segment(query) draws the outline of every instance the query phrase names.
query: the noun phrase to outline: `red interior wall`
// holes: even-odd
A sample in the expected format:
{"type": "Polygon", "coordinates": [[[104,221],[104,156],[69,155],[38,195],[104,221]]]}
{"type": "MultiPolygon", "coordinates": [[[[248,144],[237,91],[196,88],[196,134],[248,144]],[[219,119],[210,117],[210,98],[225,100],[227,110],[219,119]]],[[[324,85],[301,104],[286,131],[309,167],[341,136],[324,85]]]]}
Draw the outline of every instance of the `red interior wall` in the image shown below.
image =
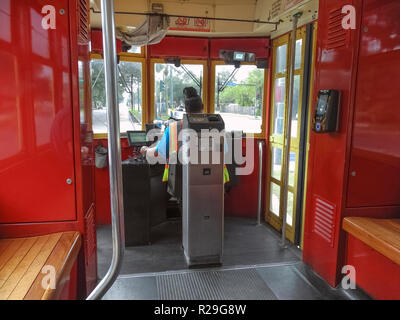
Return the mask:
{"type": "MultiPolygon", "coordinates": [[[[254,171],[249,175],[239,177],[240,181],[238,185],[231,188],[229,192],[225,194],[224,210],[225,216],[232,217],[256,218],[257,216],[258,205],[259,175],[259,150],[258,143],[261,139],[254,139],[250,140],[253,145],[254,171]]],[[[262,183],[262,197],[261,201],[262,205],[261,212],[264,212],[265,184],[266,179],[265,160],[266,149],[264,144],[263,150],[264,162],[263,160],[262,183]]],[[[246,141],[244,138],[243,143],[243,155],[246,151],[246,141]]],[[[263,217],[261,217],[262,221],[263,217]]]]}
{"type": "Polygon", "coordinates": [[[179,37],[167,36],[158,44],[152,45],[148,47],[150,57],[180,57],[184,59],[204,59],[219,60],[219,52],[221,49],[228,50],[235,50],[255,53],[257,59],[268,58],[270,53],[270,39],[266,37],[250,38],[218,38],[214,39],[204,38],[197,38],[179,37]]]}
{"type": "MultiPolygon", "coordinates": [[[[96,224],[100,225],[104,225],[111,224],[111,212],[110,193],[109,172],[108,166],[100,169],[95,167],[95,183],[96,205],[96,224]]],[[[130,148],[128,144],[127,138],[121,138],[121,160],[123,161],[129,158],[129,156],[133,154],[133,148],[130,148]]],[[[108,147],[108,143],[107,139],[97,139],[95,145],[98,145],[100,142],[104,147],[108,147]]]]}
{"type": "Polygon", "coordinates": [[[319,4],[319,13],[314,91],[314,101],[319,90],[334,89],[342,91],[339,132],[331,134],[320,134],[310,133],[310,145],[308,169],[308,182],[306,206],[306,219],[304,237],[304,248],[303,259],[307,263],[333,286],[337,284],[337,272],[343,192],[346,174],[346,165],[348,161],[347,146],[351,126],[350,115],[354,98],[354,84],[355,80],[358,42],[358,36],[360,25],[360,16],[358,16],[357,30],[349,30],[345,32],[345,40],[342,46],[329,49],[327,41],[328,36],[330,11],[339,10],[339,15],[342,7],[350,3],[356,6],[358,12],[361,12],[361,1],[340,0],[336,1],[321,0],[319,4]],[[314,231],[314,214],[315,202],[318,197],[336,207],[333,217],[334,225],[331,235],[333,242],[328,242],[314,231]]]}
{"type": "MultiPolygon", "coordinates": [[[[380,218],[400,218],[400,115],[398,111],[398,102],[400,98],[400,91],[389,83],[400,83],[400,23],[398,17],[400,10],[400,2],[395,0],[366,0],[363,4],[362,24],[364,31],[361,36],[355,109],[349,172],[356,172],[355,176],[349,175],[347,190],[347,207],[344,212],[344,216],[354,216],[380,218]]],[[[345,259],[345,264],[353,265],[357,270],[356,284],[377,299],[400,299],[400,266],[390,260],[353,237],[349,235],[347,243],[347,255],[345,259]]]]}
{"type": "Polygon", "coordinates": [[[357,29],[349,32],[349,45],[339,48],[329,49],[327,41],[328,19],[330,11],[350,3],[346,1],[333,1],[320,0],[319,25],[317,48],[316,79],[315,85],[316,91],[329,88],[342,90],[343,94],[339,133],[323,135],[311,134],[306,220],[304,244],[304,261],[310,265],[333,286],[337,285],[341,277],[341,268],[345,264],[354,262],[363,274],[360,279],[363,287],[367,289],[376,287],[374,277],[379,279],[385,284],[386,274],[374,273],[369,282],[367,274],[375,267],[382,266],[384,271],[387,266],[378,254],[368,254],[368,259],[360,259],[365,253],[364,248],[351,242],[346,260],[347,237],[341,226],[343,217],[352,216],[383,218],[400,217],[400,191],[399,187],[400,173],[400,133],[398,107],[400,92],[396,87],[388,84],[400,82],[400,52],[398,48],[400,41],[400,25],[396,14],[400,9],[400,2],[393,0],[379,1],[375,0],[353,1],[357,15],[357,29]],[[314,197],[320,197],[329,201],[336,206],[333,246],[328,243],[314,232],[314,197]]]}
{"type": "Polygon", "coordinates": [[[361,288],[372,296],[373,298],[381,300],[400,300],[400,266],[357,239],[350,235],[348,235],[347,256],[347,264],[355,267],[356,273],[356,279],[357,286],[361,288]]]}
{"type": "MultiPolygon", "coordinates": [[[[103,43],[102,32],[103,31],[94,29],[95,30],[91,30],[91,51],[93,52],[102,54],[103,52],[103,43]]],[[[117,52],[122,52],[122,41],[118,39],[116,39],[116,44],[117,52]]]]}
{"type": "MultiPolygon", "coordinates": [[[[0,76],[0,175],[2,182],[0,188],[0,238],[27,237],[66,231],[79,231],[84,239],[81,254],[88,242],[96,242],[95,236],[89,240],[86,236],[87,222],[86,217],[94,208],[94,174],[92,138],[89,125],[90,103],[90,66],[89,42],[78,42],[78,23],[77,16],[83,2],[75,0],[59,0],[51,2],[58,13],[63,8],[68,14],[57,16],[57,28],[46,30],[42,28],[42,8],[49,3],[44,0],[27,0],[25,1],[0,1],[0,19],[1,23],[0,50],[1,71],[0,76]],[[78,62],[83,66],[79,75],[78,62]],[[71,179],[72,183],[68,184],[66,179],[71,179]]],[[[79,297],[85,297],[87,287],[84,278],[79,285],[79,297]]],[[[84,267],[89,261],[82,253],[77,264],[84,267]]],[[[93,267],[91,277],[97,278],[97,270],[93,267]]],[[[74,277],[71,285],[76,287],[76,277],[74,277]]],[[[91,259],[96,261],[96,256],[92,254],[91,259]]]]}

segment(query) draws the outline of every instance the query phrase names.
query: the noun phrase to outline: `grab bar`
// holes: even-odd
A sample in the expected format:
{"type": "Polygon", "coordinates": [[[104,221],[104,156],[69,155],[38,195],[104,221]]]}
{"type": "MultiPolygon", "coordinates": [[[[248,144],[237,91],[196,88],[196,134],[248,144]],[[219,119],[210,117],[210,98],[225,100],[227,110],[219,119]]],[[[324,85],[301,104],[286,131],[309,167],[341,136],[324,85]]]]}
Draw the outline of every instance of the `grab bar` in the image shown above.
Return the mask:
{"type": "Polygon", "coordinates": [[[262,201],[262,187],[263,159],[263,151],[264,141],[259,141],[258,146],[259,144],[259,172],[258,191],[258,202],[257,221],[257,225],[261,225],[261,221],[262,201]]]}
{"type": "Polygon", "coordinates": [[[114,6],[114,0],[101,0],[101,11],[103,38],[104,60],[106,102],[108,123],[109,168],[110,178],[110,189],[112,224],[112,237],[113,251],[111,264],[105,276],[90,294],[86,300],[100,300],[112,285],[119,274],[124,253],[124,222],[123,199],[121,156],[120,137],[119,122],[119,115],[117,87],[117,61],[115,35],[114,6]]]}

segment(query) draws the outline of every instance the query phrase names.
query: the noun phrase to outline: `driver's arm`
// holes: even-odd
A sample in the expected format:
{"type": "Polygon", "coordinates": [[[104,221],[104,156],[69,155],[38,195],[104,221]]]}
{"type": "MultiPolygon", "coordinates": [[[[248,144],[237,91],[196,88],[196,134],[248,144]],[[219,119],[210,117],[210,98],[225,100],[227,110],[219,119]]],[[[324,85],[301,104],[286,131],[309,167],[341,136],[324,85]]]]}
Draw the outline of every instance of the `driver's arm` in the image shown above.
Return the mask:
{"type": "Polygon", "coordinates": [[[161,139],[158,143],[156,147],[154,147],[150,148],[146,146],[142,147],[140,151],[142,155],[152,157],[156,157],[160,156],[164,158],[164,159],[168,159],[169,143],[169,127],[167,127],[161,139]]]}

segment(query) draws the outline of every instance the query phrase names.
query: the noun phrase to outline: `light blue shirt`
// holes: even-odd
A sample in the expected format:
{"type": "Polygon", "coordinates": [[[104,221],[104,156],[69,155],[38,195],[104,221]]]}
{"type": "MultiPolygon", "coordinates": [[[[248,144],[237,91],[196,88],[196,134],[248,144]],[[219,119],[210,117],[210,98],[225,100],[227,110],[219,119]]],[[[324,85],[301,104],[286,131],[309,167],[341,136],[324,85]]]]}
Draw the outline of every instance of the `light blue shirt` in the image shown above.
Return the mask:
{"type": "MultiPolygon", "coordinates": [[[[158,143],[155,150],[165,159],[168,159],[169,157],[169,149],[170,127],[168,126],[164,132],[164,133],[161,139],[158,143]]],[[[229,152],[228,151],[228,145],[226,139],[225,140],[225,153],[229,152]]]]}

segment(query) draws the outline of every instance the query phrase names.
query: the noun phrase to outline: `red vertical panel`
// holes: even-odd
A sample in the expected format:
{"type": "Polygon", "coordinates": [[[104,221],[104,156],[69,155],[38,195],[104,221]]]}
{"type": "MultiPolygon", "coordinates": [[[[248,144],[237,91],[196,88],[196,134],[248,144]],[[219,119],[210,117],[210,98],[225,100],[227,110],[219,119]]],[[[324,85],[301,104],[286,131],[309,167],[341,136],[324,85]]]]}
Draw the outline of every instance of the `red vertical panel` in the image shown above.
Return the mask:
{"type": "Polygon", "coordinates": [[[361,42],[357,88],[351,162],[350,170],[356,174],[350,177],[348,192],[348,207],[371,207],[400,205],[400,114],[399,110],[400,92],[399,88],[400,78],[400,2],[395,0],[367,0],[364,5],[361,42]]]}
{"type": "MultiPolygon", "coordinates": [[[[254,162],[254,169],[250,175],[239,176],[239,184],[233,187],[225,194],[224,207],[225,216],[232,217],[255,218],[256,220],[258,207],[258,189],[259,167],[259,153],[258,142],[261,140],[255,139],[248,139],[250,140],[243,139],[243,154],[245,154],[247,148],[246,145],[246,140],[253,144],[253,154],[252,158],[254,162]]],[[[266,170],[263,170],[263,174],[262,181],[266,181],[266,170]]],[[[265,165],[266,150],[264,145],[264,163],[265,165]]],[[[265,185],[264,183],[261,195],[264,195],[265,185]]],[[[262,198],[262,205],[264,202],[262,198]]]]}
{"type": "MultiPolygon", "coordinates": [[[[109,172],[108,167],[100,169],[95,167],[95,183],[96,205],[96,224],[101,225],[106,225],[111,224],[111,212],[110,195],[109,172]]],[[[128,144],[127,138],[121,138],[121,157],[122,161],[126,160],[130,156],[133,154],[133,150],[128,144]]],[[[102,139],[100,140],[96,140],[96,143],[101,142],[103,146],[108,147],[107,139],[102,139]]]]}
{"type": "Polygon", "coordinates": [[[76,220],[75,201],[71,90],[69,56],[70,52],[69,41],[69,21],[68,14],[59,14],[60,9],[68,10],[68,0],[61,0],[54,4],[56,11],[56,29],[45,30],[42,26],[42,8],[49,3],[44,0],[17,1],[3,0],[0,4],[0,62],[1,66],[0,83],[0,142],[0,210],[1,214],[0,223],[8,223],[76,220]],[[72,179],[72,184],[65,183],[68,178],[72,179]]]}
{"type": "Polygon", "coordinates": [[[319,90],[330,89],[336,89],[342,92],[340,123],[340,129],[338,133],[330,134],[317,134],[310,132],[310,153],[308,173],[308,187],[306,209],[306,220],[304,242],[304,261],[312,266],[312,268],[333,286],[337,285],[339,252],[343,235],[340,226],[343,202],[343,191],[346,180],[347,150],[348,138],[351,130],[349,122],[354,95],[354,85],[356,73],[356,68],[361,1],[340,0],[336,1],[320,0],[319,15],[315,85],[315,95],[319,90]],[[315,206],[314,201],[319,198],[323,199],[334,205],[337,211],[334,222],[335,230],[333,246],[313,230],[315,215],[314,210],[315,206]],[[343,5],[353,4],[356,8],[357,14],[357,30],[344,30],[341,25],[341,19],[345,16],[341,13],[343,5]]]}

